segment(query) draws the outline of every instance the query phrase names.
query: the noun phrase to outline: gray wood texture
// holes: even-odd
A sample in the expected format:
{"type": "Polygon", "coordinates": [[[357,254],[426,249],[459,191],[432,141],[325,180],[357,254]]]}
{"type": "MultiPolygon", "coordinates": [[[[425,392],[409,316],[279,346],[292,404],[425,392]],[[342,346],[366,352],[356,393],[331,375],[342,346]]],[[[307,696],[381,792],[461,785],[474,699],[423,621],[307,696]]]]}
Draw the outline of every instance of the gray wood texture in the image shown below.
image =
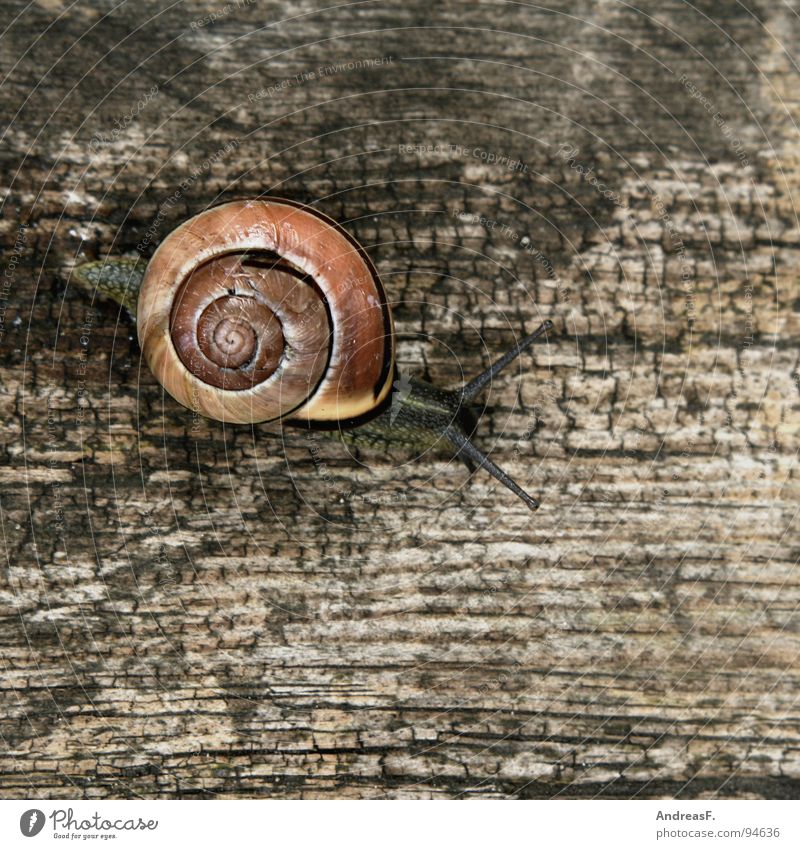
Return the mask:
{"type": "Polygon", "coordinates": [[[800,183],[797,3],[555,3],[359,2],[338,7],[309,2],[80,4],[3,2],[2,69],[2,192],[0,514],[4,556],[0,593],[2,668],[0,795],[7,797],[507,797],[796,797],[800,789],[798,518],[800,233],[794,196],[800,183]],[[131,323],[110,304],[90,303],[68,278],[73,263],[115,254],[147,257],[176,223],[218,201],[267,193],[316,204],[365,244],[393,301],[402,368],[444,386],[456,385],[549,316],[558,331],[491,387],[477,442],[544,502],[535,515],[482,472],[472,475],[447,453],[354,452],[334,440],[265,425],[232,427],[196,418],[163,394],[142,361],[131,323]]]}

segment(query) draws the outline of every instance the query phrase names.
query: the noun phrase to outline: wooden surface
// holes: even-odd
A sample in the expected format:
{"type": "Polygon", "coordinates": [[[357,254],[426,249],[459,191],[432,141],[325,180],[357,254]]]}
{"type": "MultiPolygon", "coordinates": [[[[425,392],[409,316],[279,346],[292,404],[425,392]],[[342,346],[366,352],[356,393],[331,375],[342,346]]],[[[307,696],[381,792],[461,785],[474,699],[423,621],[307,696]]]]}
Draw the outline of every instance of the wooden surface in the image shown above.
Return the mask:
{"type": "Polygon", "coordinates": [[[3,263],[0,348],[3,568],[0,631],[3,649],[0,790],[4,797],[796,797],[800,790],[798,448],[800,444],[800,230],[793,198],[800,182],[798,3],[557,3],[362,2],[324,9],[324,4],[259,1],[223,12],[224,4],[81,4],[4,2],[2,105],[3,263]],[[224,426],[195,418],[163,394],[142,362],[131,324],[109,304],[90,304],[68,279],[73,263],[112,254],[147,257],[176,223],[218,201],[263,193],[314,203],[360,239],[381,272],[394,307],[402,367],[443,385],[455,385],[548,316],[558,331],[492,387],[478,442],[544,502],[535,516],[484,473],[472,475],[444,452],[420,458],[361,451],[299,431],[224,426]]]}

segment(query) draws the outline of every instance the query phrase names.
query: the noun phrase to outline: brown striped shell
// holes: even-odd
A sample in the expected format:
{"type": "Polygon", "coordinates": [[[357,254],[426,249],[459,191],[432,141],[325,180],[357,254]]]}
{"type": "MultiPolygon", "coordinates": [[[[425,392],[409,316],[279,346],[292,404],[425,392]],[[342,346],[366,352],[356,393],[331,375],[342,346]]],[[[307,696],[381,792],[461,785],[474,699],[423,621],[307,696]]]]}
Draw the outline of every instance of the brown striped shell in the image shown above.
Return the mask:
{"type": "Polygon", "coordinates": [[[147,362],[161,384],[179,402],[201,414],[222,421],[245,423],[285,419],[312,422],[347,421],[371,412],[387,397],[393,377],[393,334],[390,311],[377,272],[361,247],[333,221],[309,208],[285,200],[270,198],[232,202],[207,210],[179,225],[161,244],[147,266],[137,305],[138,337],[147,362]]]}

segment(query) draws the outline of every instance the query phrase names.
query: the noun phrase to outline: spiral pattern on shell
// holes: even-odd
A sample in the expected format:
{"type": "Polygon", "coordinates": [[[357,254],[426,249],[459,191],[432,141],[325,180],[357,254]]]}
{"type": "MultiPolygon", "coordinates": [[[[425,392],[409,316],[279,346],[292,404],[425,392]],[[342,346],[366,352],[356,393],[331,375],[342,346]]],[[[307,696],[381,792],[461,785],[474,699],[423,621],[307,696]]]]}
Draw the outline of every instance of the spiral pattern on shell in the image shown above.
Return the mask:
{"type": "Polygon", "coordinates": [[[148,265],[139,295],[137,322],[142,352],[160,383],[182,404],[210,418],[239,423],[284,419],[326,422],[351,420],[375,410],[389,393],[393,374],[393,336],[390,312],[377,273],[359,245],[330,219],[289,201],[270,199],[231,202],[206,211],[183,223],[164,240],[148,265]]]}

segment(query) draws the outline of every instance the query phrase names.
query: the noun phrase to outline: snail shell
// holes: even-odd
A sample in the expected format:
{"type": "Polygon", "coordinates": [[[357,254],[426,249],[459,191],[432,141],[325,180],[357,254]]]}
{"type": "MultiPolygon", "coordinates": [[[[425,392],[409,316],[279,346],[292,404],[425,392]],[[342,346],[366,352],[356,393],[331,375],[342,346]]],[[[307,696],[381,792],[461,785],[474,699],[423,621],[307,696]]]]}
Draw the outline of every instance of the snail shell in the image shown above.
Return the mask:
{"type": "Polygon", "coordinates": [[[240,423],[290,419],[302,422],[344,422],[374,411],[388,395],[393,380],[394,340],[390,310],[377,272],[361,247],[332,220],[313,210],[287,200],[268,198],[231,202],[209,209],[184,222],[165,238],[147,266],[138,299],[137,320],[139,339],[145,358],[160,383],[178,402],[212,419],[240,423]]]}

